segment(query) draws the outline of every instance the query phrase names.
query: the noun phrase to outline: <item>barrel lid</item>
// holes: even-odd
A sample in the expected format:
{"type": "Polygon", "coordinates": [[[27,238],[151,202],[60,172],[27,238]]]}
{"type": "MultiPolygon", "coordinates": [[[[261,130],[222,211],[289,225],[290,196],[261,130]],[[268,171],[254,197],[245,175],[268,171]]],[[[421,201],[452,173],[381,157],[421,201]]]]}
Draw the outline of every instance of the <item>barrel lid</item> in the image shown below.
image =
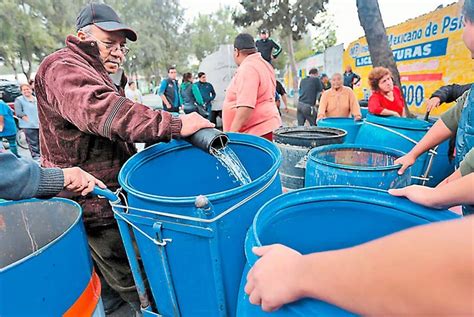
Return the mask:
{"type": "Polygon", "coordinates": [[[405,118],[395,117],[389,116],[389,117],[373,115],[374,114],[368,114],[366,118],[367,122],[381,125],[396,128],[403,129],[416,130],[427,131],[432,125],[432,123],[425,121],[413,118],[405,118]]]}
{"type": "Polygon", "coordinates": [[[306,147],[314,147],[323,144],[328,144],[328,140],[331,143],[342,143],[343,139],[347,134],[347,132],[341,129],[333,128],[309,127],[300,126],[298,127],[285,127],[277,129],[274,133],[274,138],[275,142],[285,144],[301,146],[306,147]]]}

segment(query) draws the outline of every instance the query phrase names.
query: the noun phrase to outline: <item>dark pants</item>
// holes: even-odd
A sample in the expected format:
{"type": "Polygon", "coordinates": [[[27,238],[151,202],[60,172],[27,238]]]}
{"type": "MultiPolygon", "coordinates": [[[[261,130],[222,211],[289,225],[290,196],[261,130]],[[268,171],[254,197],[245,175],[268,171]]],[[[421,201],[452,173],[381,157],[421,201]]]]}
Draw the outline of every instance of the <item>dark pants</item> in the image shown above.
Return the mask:
{"type": "Polygon", "coordinates": [[[23,129],[24,132],[26,137],[26,140],[28,144],[31,155],[34,160],[39,161],[40,157],[39,140],[39,129],[23,129]]]}
{"type": "Polygon", "coordinates": [[[8,136],[0,137],[0,143],[2,138],[8,139],[7,140],[9,144],[9,149],[12,153],[18,157],[20,157],[18,153],[17,145],[16,140],[16,135],[10,135],[12,136],[8,136]]]}
{"type": "Polygon", "coordinates": [[[300,102],[299,102],[297,106],[297,120],[298,126],[303,126],[305,125],[305,121],[309,121],[310,126],[316,126],[317,111],[315,107],[311,105],[300,102]]]}
{"type": "Polygon", "coordinates": [[[217,125],[217,117],[220,117],[222,120],[222,112],[221,110],[215,111],[214,110],[210,112],[210,116],[209,121],[217,125]]]}
{"type": "Polygon", "coordinates": [[[140,302],[126,254],[117,225],[115,224],[109,226],[88,228],[87,233],[91,254],[93,259],[102,283],[102,299],[107,312],[112,312],[126,302],[135,310],[139,312],[140,306],[140,302]]]}

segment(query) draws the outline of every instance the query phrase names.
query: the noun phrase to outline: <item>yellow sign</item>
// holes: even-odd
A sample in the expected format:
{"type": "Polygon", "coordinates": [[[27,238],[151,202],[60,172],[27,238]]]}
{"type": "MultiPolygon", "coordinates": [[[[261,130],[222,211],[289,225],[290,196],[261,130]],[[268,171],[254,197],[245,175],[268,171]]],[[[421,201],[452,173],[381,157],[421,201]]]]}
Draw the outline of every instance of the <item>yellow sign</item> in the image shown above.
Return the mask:
{"type": "MultiPolygon", "coordinates": [[[[473,82],[473,62],[469,51],[465,46],[462,39],[463,26],[460,6],[456,3],[397,25],[387,29],[387,34],[401,78],[404,96],[410,109],[413,113],[422,114],[426,112],[425,102],[435,90],[442,86],[449,84],[464,84],[473,82]]],[[[371,93],[367,78],[373,67],[371,61],[366,39],[365,37],[351,43],[345,51],[343,56],[344,66],[351,65],[354,72],[360,75],[363,80],[353,89],[359,99],[367,98],[371,93]]],[[[445,104],[432,112],[432,115],[436,116],[447,110],[453,104],[445,104]]]]}

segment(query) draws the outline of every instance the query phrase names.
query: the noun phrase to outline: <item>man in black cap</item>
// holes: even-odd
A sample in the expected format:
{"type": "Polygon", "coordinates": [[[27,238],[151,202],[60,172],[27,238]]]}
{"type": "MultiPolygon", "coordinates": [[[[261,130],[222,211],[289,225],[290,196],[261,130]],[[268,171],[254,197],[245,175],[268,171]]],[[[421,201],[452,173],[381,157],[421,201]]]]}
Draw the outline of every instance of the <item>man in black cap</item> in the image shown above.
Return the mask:
{"type": "Polygon", "coordinates": [[[260,33],[260,39],[256,41],[256,45],[257,49],[261,54],[264,59],[271,64],[273,59],[276,59],[278,56],[282,51],[281,47],[279,44],[269,37],[269,31],[266,29],[262,29],[260,33]]]}
{"type": "MultiPolygon", "coordinates": [[[[113,9],[104,4],[92,3],[83,8],[77,19],[77,36],[69,35],[66,40],[66,47],[46,57],[38,69],[35,86],[39,111],[41,149],[43,166],[64,168],[78,166],[103,181],[112,191],[119,187],[117,176],[121,167],[136,151],[134,146],[135,142],[153,143],[191,135],[200,129],[215,126],[196,113],[175,117],[166,112],[154,111],[142,104],[133,102],[125,97],[124,88],[127,81],[120,67],[128,51],[126,40],[137,41],[137,35],[133,30],[122,23],[113,9]]],[[[83,216],[93,260],[103,283],[103,299],[108,313],[127,301],[135,310],[139,310],[139,301],[124,249],[110,205],[106,200],[90,196],[85,197],[73,197],[83,208],[83,216]]]]}
{"type": "Polygon", "coordinates": [[[265,138],[271,141],[273,138],[273,131],[281,126],[281,120],[275,102],[276,81],[274,71],[271,65],[265,61],[257,51],[253,37],[245,33],[241,33],[235,38],[234,45],[234,59],[238,68],[230,84],[227,89],[223,109],[223,125],[224,131],[237,132],[251,134],[265,138]]]}

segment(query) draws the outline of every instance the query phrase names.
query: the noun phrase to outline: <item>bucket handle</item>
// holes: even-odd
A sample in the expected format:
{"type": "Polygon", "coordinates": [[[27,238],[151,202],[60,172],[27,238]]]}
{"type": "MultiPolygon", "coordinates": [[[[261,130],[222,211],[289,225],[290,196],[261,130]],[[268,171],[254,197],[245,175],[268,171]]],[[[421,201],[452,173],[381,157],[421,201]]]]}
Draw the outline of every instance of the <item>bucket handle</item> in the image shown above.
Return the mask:
{"type": "MultiPolygon", "coordinates": [[[[160,241],[150,236],[130,221],[124,216],[115,209],[115,207],[122,207],[120,204],[122,200],[118,197],[121,195],[124,200],[126,205],[128,206],[125,196],[121,193],[121,189],[118,189],[116,193],[115,193],[108,189],[102,189],[97,186],[95,186],[92,194],[96,195],[100,198],[104,198],[108,199],[114,213],[118,217],[139,232],[153,243],[158,246],[166,246],[167,242],[172,242],[172,239],[164,239],[160,241]]],[[[131,207],[123,207],[132,209],[131,207]]]]}
{"type": "MultiPolygon", "coordinates": [[[[416,145],[418,144],[418,142],[412,139],[401,133],[387,127],[377,124],[371,122],[365,121],[365,124],[367,124],[383,129],[396,135],[416,145]]],[[[429,149],[429,152],[435,155],[437,155],[437,152],[433,149],[429,149]]]]}
{"type": "MultiPolygon", "coordinates": [[[[259,195],[267,189],[271,185],[278,175],[278,170],[275,173],[266,184],[253,193],[236,204],[230,207],[215,217],[210,219],[205,219],[194,217],[174,214],[170,213],[151,210],[133,207],[128,206],[126,197],[122,194],[122,197],[126,205],[120,205],[121,200],[112,192],[109,190],[107,191],[111,192],[106,195],[100,194],[103,190],[99,192],[94,189],[93,193],[99,193],[99,197],[104,197],[109,199],[110,203],[115,214],[135,228],[137,226],[132,225],[125,217],[117,212],[114,208],[122,209],[125,210],[124,213],[128,213],[128,210],[133,210],[176,219],[206,223],[212,223],[219,220],[228,214],[234,211],[243,205],[247,203],[259,195]]],[[[166,241],[161,242],[155,241],[161,246],[164,242],[166,246],[166,241]]],[[[116,192],[121,195],[121,188],[116,192]]],[[[154,240],[156,239],[149,237],[154,240]]],[[[142,233],[139,229],[138,231],[142,233]]]]}

